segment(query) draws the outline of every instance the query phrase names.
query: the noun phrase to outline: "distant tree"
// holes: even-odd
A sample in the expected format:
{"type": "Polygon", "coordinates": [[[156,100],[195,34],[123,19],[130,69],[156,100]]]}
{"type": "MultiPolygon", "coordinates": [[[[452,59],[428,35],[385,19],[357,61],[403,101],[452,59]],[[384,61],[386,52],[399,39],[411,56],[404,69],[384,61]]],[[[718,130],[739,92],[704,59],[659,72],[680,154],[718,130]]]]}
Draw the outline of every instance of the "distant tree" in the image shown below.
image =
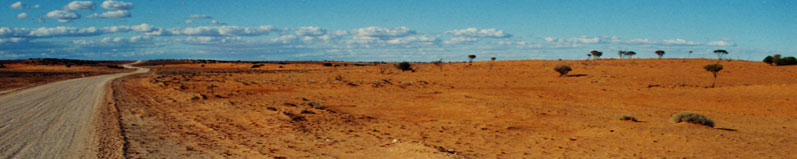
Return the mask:
{"type": "Polygon", "coordinates": [[[491,60],[490,64],[489,69],[492,70],[492,68],[496,59],[496,57],[492,57],[490,58],[491,60]]]}
{"type": "Polygon", "coordinates": [[[476,58],[476,55],[468,55],[469,61],[469,65],[472,65],[472,61],[476,58]]]}
{"type": "Polygon", "coordinates": [[[781,54],[774,54],[773,57],[773,62],[775,65],[779,65],[783,64],[781,63],[782,57],[781,59],[781,54]]]}
{"type": "Polygon", "coordinates": [[[763,62],[768,64],[770,65],[774,65],[774,61],[772,56],[766,56],[763,60],[763,62]]]}
{"type": "Polygon", "coordinates": [[[433,61],[432,63],[436,66],[439,67],[440,71],[443,71],[443,60],[442,58],[437,61],[433,61]]]}
{"type": "Polygon", "coordinates": [[[637,54],[638,53],[636,53],[633,51],[627,51],[624,53],[624,57],[625,56],[629,58],[632,58],[633,56],[637,54]]]}
{"type": "Polygon", "coordinates": [[[718,60],[719,58],[720,60],[724,58],[722,57],[724,57],[729,53],[725,50],[721,49],[716,49],[718,50],[714,50],[713,53],[714,53],[718,56],[718,60]]]}
{"type": "Polygon", "coordinates": [[[711,86],[713,88],[715,87],[715,83],[717,78],[717,73],[723,69],[723,66],[720,64],[711,64],[704,66],[704,68],[705,70],[713,73],[714,79],[711,86]]]}
{"type": "Polygon", "coordinates": [[[622,59],[626,52],[626,51],[621,50],[617,52],[619,53],[618,54],[621,59],[622,59]]]}
{"type": "Polygon", "coordinates": [[[601,52],[596,50],[592,50],[590,53],[594,59],[600,59],[600,57],[604,54],[601,52]]]}
{"type": "Polygon", "coordinates": [[[408,62],[402,62],[398,64],[397,63],[396,68],[402,71],[409,71],[413,70],[410,63],[408,62]]]}
{"type": "Polygon", "coordinates": [[[592,58],[592,54],[587,54],[588,58],[587,60],[590,60],[588,59],[592,58]]]}
{"type": "Polygon", "coordinates": [[[660,60],[662,58],[665,53],[666,52],[662,50],[659,50],[655,51],[655,54],[657,54],[660,60]]]}
{"type": "Polygon", "coordinates": [[[796,58],[792,56],[788,56],[790,57],[786,57],[780,60],[781,64],[779,65],[797,65],[797,58],[796,58]]]}
{"type": "Polygon", "coordinates": [[[560,77],[566,76],[568,72],[572,71],[572,68],[566,65],[559,65],[555,66],[554,70],[558,72],[559,74],[560,72],[560,77]]]}
{"type": "Polygon", "coordinates": [[[691,58],[691,55],[693,52],[691,49],[688,53],[690,58],[691,58]]]}

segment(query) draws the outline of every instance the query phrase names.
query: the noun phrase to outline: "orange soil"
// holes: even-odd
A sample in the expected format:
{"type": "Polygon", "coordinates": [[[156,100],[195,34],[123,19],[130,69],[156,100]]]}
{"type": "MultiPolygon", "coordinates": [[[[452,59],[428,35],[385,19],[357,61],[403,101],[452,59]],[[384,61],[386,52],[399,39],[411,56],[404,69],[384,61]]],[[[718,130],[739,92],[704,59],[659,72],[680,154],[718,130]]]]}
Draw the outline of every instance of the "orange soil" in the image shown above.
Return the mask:
{"type": "Polygon", "coordinates": [[[635,59],[631,60],[564,61],[510,61],[444,64],[442,71],[432,64],[415,64],[417,72],[402,72],[392,69],[381,75],[380,68],[392,65],[368,66],[324,67],[319,64],[268,64],[258,69],[249,69],[251,64],[236,63],[198,64],[167,65],[153,68],[153,73],[133,76],[115,83],[114,88],[126,144],[125,154],[131,158],[215,158],[219,157],[248,158],[276,157],[303,158],[543,158],[560,157],[583,158],[708,158],[797,158],[793,150],[797,142],[796,97],[797,91],[797,66],[773,67],[760,62],[740,61],[721,61],[726,68],[720,72],[716,88],[707,88],[713,77],[701,67],[718,61],[705,59],[635,59]],[[671,115],[681,112],[694,112],[709,116],[716,124],[715,128],[684,123],[676,124],[669,122],[671,115]],[[561,64],[573,66],[572,77],[559,77],[552,67],[561,64]],[[614,117],[625,114],[635,116],[640,122],[620,121],[614,117]],[[307,105],[311,100],[323,104],[325,108],[317,109],[307,105]]]}
{"type": "Polygon", "coordinates": [[[16,89],[41,85],[52,82],[76,78],[93,76],[97,75],[117,73],[131,71],[124,69],[118,69],[108,68],[104,66],[81,66],[77,65],[69,67],[62,65],[40,65],[16,63],[18,64],[5,64],[6,68],[0,68],[0,92],[16,89]]]}

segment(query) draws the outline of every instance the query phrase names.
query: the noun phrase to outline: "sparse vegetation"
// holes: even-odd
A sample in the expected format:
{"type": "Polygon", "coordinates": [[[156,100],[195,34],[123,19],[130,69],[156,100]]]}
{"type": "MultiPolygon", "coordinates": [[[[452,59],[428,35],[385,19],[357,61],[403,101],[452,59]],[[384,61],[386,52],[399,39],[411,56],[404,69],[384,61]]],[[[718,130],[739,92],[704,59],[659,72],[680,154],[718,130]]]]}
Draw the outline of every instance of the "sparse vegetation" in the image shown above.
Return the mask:
{"type": "Polygon", "coordinates": [[[556,71],[559,73],[560,73],[560,77],[566,76],[568,72],[572,71],[572,68],[566,65],[557,65],[559,66],[555,66],[554,69],[556,71]]]}
{"type": "Polygon", "coordinates": [[[324,63],[322,65],[327,67],[331,67],[334,65],[331,63],[324,63]]]}
{"type": "Polygon", "coordinates": [[[601,52],[596,50],[592,50],[589,55],[592,55],[590,56],[594,58],[592,59],[600,59],[600,57],[604,54],[601,52]]]}
{"type": "Polygon", "coordinates": [[[322,103],[313,101],[307,101],[309,102],[304,102],[303,105],[307,105],[310,106],[315,109],[322,109],[326,108],[322,103]]]}
{"type": "Polygon", "coordinates": [[[621,50],[619,51],[618,52],[618,56],[622,59],[624,56],[626,52],[622,50],[621,50]]]}
{"type": "Polygon", "coordinates": [[[774,65],[774,61],[772,56],[767,56],[762,60],[765,64],[766,63],[770,65],[774,65]]]}
{"type": "Polygon", "coordinates": [[[624,56],[630,58],[631,58],[638,53],[635,52],[633,51],[626,51],[625,53],[624,51],[624,56]]]}
{"type": "Polygon", "coordinates": [[[723,57],[724,57],[729,54],[728,53],[726,50],[720,49],[716,49],[718,50],[714,50],[713,53],[716,54],[719,60],[723,59],[723,57]]]}
{"type": "Polygon", "coordinates": [[[676,123],[685,122],[703,125],[711,127],[714,127],[715,124],[712,120],[705,116],[700,114],[694,113],[684,112],[686,113],[679,113],[672,116],[671,121],[671,122],[676,123]]]}
{"type": "Polygon", "coordinates": [[[783,58],[780,57],[783,57],[779,54],[774,54],[776,55],[764,57],[763,63],[764,62],[771,65],[781,66],[790,65],[797,65],[797,58],[791,56],[783,58]]]}
{"type": "Polygon", "coordinates": [[[258,68],[264,66],[264,64],[255,64],[250,67],[252,68],[258,68]]]}
{"type": "Polygon", "coordinates": [[[476,58],[476,55],[468,55],[469,61],[469,65],[472,65],[472,61],[476,58]]]}
{"type": "Polygon", "coordinates": [[[629,121],[638,122],[638,121],[635,117],[628,115],[621,115],[617,116],[617,119],[620,120],[624,120],[629,121]]]}
{"type": "Polygon", "coordinates": [[[432,64],[433,64],[439,68],[441,72],[442,70],[443,72],[443,60],[442,58],[436,61],[433,61],[432,64]]]}
{"type": "Polygon", "coordinates": [[[666,51],[661,50],[657,50],[656,52],[655,50],[655,53],[659,58],[660,59],[664,56],[665,52],[666,51]]]}
{"type": "Polygon", "coordinates": [[[720,64],[710,64],[710,65],[703,66],[705,70],[713,73],[714,80],[713,81],[711,87],[714,88],[715,86],[716,81],[717,77],[717,73],[723,69],[723,66],[720,64]]]}
{"type": "Polygon", "coordinates": [[[411,64],[408,62],[402,62],[398,64],[397,63],[396,68],[402,71],[411,71],[413,70],[411,64]]]}

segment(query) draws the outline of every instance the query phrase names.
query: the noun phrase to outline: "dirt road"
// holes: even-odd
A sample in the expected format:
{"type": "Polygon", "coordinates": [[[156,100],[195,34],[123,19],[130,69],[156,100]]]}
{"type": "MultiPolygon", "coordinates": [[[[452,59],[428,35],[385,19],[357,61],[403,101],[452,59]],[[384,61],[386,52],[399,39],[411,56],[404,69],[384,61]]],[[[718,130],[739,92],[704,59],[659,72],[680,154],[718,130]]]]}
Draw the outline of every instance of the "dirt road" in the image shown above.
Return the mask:
{"type": "Polygon", "coordinates": [[[150,70],[139,67],[137,71],[75,79],[57,82],[11,93],[0,97],[0,158],[96,158],[97,145],[93,142],[95,134],[94,128],[91,123],[94,116],[106,97],[108,83],[113,79],[132,74],[148,72],[150,70]]]}

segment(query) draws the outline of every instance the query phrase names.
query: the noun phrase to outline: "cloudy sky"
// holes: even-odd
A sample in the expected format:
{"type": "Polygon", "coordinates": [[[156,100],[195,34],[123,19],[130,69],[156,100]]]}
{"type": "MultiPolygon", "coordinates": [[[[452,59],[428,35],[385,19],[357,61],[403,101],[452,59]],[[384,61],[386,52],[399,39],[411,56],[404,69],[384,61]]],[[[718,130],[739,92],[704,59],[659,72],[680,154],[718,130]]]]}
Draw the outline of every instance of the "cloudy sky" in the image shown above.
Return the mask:
{"type": "Polygon", "coordinates": [[[302,1],[237,0],[233,1],[164,1],[142,0],[108,1],[98,0],[88,1],[8,0],[0,10],[0,59],[48,58],[108,59],[119,60],[180,58],[234,60],[333,60],[356,61],[432,61],[442,58],[446,61],[465,61],[468,54],[476,54],[479,60],[487,60],[490,56],[500,59],[584,59],[590,50],[604,51],[604,57],[616,57],[617,50],[633,50],[642,58],[655,57],[654,51],[659,49],[667,51],[666,57],[715,57],[710,51],[723,48],[730,52],[729,57],[738,59],[757,60],[769,54],[797,55],[797,11],[797,0],[718,0],[714,1],[666,0],[563,1],[559,0],[511,1],[420,0],[302,1]]]}

